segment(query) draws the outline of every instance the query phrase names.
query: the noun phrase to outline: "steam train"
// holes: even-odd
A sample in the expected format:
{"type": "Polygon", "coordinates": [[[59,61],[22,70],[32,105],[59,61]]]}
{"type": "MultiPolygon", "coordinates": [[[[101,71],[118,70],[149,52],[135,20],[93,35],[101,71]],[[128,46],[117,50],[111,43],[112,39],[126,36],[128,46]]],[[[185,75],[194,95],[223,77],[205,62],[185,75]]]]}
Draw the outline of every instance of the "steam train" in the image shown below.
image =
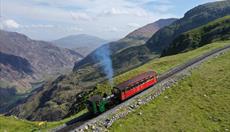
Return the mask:
{"type": "Polygon", "coordinates": [[[99,95],[95,95],[90,97],[86,102],[87,107],[89,112],[95,115],[102,113],[108,109],[112,106],[126,100],[140,92],[152,86],[156,83],[157,83],[157,73],[154,71],[150,71],[143,73],[119,84],[113,88],[112,93],[112,94],[108,96],[105,94],[103,97],[99,95]]]}

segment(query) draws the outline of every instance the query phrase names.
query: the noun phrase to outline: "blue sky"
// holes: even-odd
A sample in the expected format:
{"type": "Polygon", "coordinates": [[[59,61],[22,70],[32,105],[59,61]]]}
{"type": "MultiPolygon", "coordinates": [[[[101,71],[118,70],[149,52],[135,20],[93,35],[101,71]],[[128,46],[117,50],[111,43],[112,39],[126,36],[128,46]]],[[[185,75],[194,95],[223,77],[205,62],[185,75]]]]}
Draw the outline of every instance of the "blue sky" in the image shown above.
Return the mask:
{"type": "Polygon", "coordinates": [[[169,18],[174,17],[178,18],[183,17],[184,13],[190,9],[198,5],[218,0],[1,0],[0,9],[1,13],[0,24],[1,29],[23,33],[34,39],[41,40],[54,40],[68,35],[79,34],[88,34],[100,37],[108,40],[121,38],[137,28],[162,18],[169,18]]]}

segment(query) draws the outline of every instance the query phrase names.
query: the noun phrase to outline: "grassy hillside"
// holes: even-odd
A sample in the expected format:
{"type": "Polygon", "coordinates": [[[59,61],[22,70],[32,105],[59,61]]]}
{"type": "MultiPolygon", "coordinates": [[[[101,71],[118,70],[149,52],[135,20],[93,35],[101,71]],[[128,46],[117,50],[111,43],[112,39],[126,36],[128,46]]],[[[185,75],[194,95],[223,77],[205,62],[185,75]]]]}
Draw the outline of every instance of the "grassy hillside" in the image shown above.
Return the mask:
{"type": "MultiPolygon", "coordinates": [[[[28,99],[27,103],[20,105],[16,110],[20,109],[20,113],[13,111],[12,113],[16,114],[21,118],[31,119],[33,120],[36,118],[40,120],[49,120],[47,121],[56,120],[60,120],[67,116],[72,115],[76,113],[85,107],[84,100],[86,100],[90,95],[95,94],[101,94],[105,92],[110,93],[112,88],[107,82],[98,84],[96,89],[90,88],[80,87],[77,86],[79,85],[77,81],[78,79],[75,74],[73,74],[64,79],[60,78],[56,79],[56,81],[50,83],[50,85],[46,87],[43,91],[33,96],[28,99]],[[89,92],[93,90],[93,92],[89,92]]],[[[159,74],[173,67],[183,63],[192,58],[197,57],[202,54],[212,50],[223,46],[230,43],[226,42],[227,43],[221,42],[223,43],[217,43],[211,44],[189,52],[172,56],[166,57],[161,58],[153,60],[135,69],[115,77],[113,81],[115,85],[130,78],[139,74],[145,71],[152,70],[156,70],[159,74]]]]}
{"type": "Polygon", "coordinates": [[[38,125],[42,122],[34,122],[18,119],[14,117],[8,117],[0,115],[0,132],[23,132],[40,131],[48,131],[67,122],[87,112],[87,110],[84,110],[75,115],[60,121],[52,122],[44,122],[44,124],[40,125],[38,125]]]}
{"type": "Polygon", "coordinates": [[[147,45],[153,52],[157,52],[161,53],[163,49],[164,49],[170,45],[174,39],[183,33],[198,27],[206,24],[219,18],[221,18],[227,15],[229,15],[230,11],[230,1],[228,0],[226,1],[221,1],[204,4],[196,7],[185,13],[184,17],[175,22],[169,26],[166,27],[161,30],[154,35],[152,37],[147,43],[147,45]]]}
{"type": "MultiPolygon", "coordinates": [[[[230,41],[224,41],[222,42],[217,42],[209,44],[194,50],[188,52],[170,56],[159,58],[152,60],[145,64],[141,66],[115,77],[114,79],[114,83],[115,85],[120,83],[139,74],[149,70],[154,70],[159,74],[161,74],[166,71],[176,66],[184,63],[190,59],[197,57],[212,50],[225,46],[230,44],[230,41]]],[[[108,82],[107,82],[97,86],[97,88],[96,92],[102,93],[106,91],[106,92],[110,92],[111,88],[108,82]]]]}
{"type": "Polygon", "coordinates": [[[132,132],[135,131],[159,131],[166,132],[173,131],[171,132],[178,131],[220,131],[222,132],[230,130],[230,115],[229,111],[230,107],[230,63],[230,52],[227,53],[217,58],[212,59],[208,61],[203,64],[197,69],[193,70],[191,76],[185,78],[185,80],[181,81],[170,89],[166,90],[163,94],[148,104],[142,106],[133,113],[129,114],[126,118],[121,119],[115,122],[110,131],[124,131],[124,130],[132,132]],[[141,112],[143,114],[141,116],[137,113],[141,112]]]}
{"type": "MultiPolygon", "coordinates": [[[[181,64],[185,62],[189,59],[199,56],[204,53],[208,52],[214,49],[222,47],[229,44],[230,42],[230,41],[225,41],[227,42],[220,42],[207,45],[192,51],[171,56],[164,57],[156,60],[151,61],[144,65],[135,69],[120,75],[114,78],[114,83],[117,84],[141,73],[148,70],[155,70],[160,74],[164,72],[177,65],[181,64]]],[[[16,130],[21,131],[25,130],[32,131],[33,129],[37,130],[40,129],[36,123],[37,122],[31,122],[19,120],[17,120],[14,118],[10,117],[6,117],[0,116],[0,121],[1,119],[0,126],[0,131],[5,130],[12,131],[16,130]],[[8,120],[7,122],[5,121],[8,120]],[[19,125],[14,125],[17,124],[19,125]]],[[[41,130],[46,130],[62,124],[80,115],[86,111],[83,111],[69,118],[56,122],[48,122],[47,125],[41,130]]],[[[111,88],[108,84],[108,83],[97,84],[97,88],[94,94],[97,93],[110,92],[111,88]]],[[[35,106],[32,102],[30,107],[35,106]]]]}
{"type": "Polygon", "coordinates": [[[8,117],[0,116],[0,131],[5,132],[3,131],[9,132],[13,132],[17,131],[19,132],[34,131],[38,130],[38,125],[37,125],[34,123],[27,121],[20,120],[13,117],[8,117]]]}
{"type": "Polygon", "coordinates": [[[168,55],[177,54],[181,52],[184,52],[195,49],[209,43],[216,41],[225,40],[229,40],[230,38],[230,16],[225,16],[225,17],[218,19],[205,25],[198,28],[192,30],[188,32],[184,33],[176,38],[170,46],[166,49],[164,51],[162,54],[163,56],[168,55]]]}

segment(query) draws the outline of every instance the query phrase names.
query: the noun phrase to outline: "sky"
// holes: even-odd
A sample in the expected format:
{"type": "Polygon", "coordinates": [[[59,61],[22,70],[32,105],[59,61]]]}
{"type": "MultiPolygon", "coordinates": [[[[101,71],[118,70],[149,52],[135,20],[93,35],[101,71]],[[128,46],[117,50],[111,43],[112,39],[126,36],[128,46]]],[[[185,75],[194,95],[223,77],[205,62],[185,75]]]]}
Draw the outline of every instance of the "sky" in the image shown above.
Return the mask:
{"type": "Polygon", "coordinates": [[[99,37],[108,40],[112,40],[124,37],[126,35],[132,31],[140,27],[153,22],[159,19],[168,18],[179,18],[183,17],[184,13],[198,5],[218,0],[0,0],[0,28],[4,30],[15,31],[26,35],[33,39],[51,41],[70,35],[83,34],[87,34],[99,37]]]}

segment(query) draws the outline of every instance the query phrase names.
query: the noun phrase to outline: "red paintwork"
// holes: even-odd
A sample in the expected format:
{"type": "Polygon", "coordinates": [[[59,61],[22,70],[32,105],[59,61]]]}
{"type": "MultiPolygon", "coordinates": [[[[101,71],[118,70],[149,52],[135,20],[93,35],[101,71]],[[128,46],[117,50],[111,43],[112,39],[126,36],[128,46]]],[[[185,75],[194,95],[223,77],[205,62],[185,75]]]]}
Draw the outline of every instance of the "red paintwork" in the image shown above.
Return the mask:
{"type": "Polygon", "coordinates": [[[157,78],[155,77],[151,79],[146,82],[135,87],[129,90],[125,91],[122,92],[120,98],[121,96],[121,101],[125,100],[136,94],[153,85],[157,82],[157,78]]]}
{"type": "Polygon", "coordinates": [[[138,82],[142,80],[146,80],[148,78],[152,77],[156,77],[157,75],[155,71],[147,71],[149,72],[145,72],[141,74],[139,74],[139,75],[132,78],[119,84],[116,86],[119,90],[123,91],[127,89],[127,87],[129,87],[136,84],[138,82]]]}

